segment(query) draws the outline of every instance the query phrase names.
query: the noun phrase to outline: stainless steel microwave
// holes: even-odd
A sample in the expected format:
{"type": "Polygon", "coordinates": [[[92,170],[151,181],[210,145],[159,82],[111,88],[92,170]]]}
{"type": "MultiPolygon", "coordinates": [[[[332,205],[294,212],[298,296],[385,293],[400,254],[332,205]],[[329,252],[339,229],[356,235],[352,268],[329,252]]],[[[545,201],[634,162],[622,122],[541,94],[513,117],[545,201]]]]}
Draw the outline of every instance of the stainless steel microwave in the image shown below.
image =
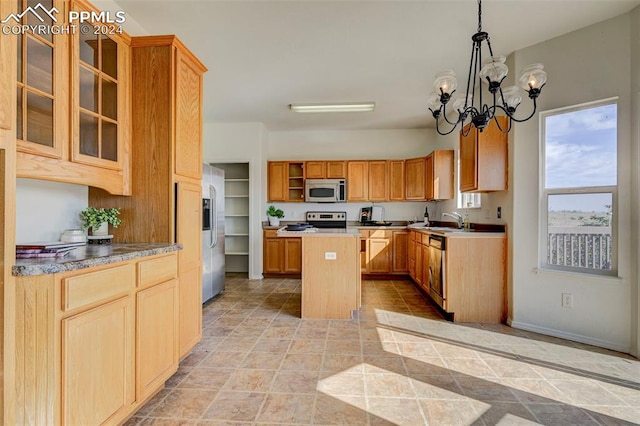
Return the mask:
{"type": "Polygon", "coordinates": [[[305,202],[346,202],[346,179],[307,179],[305,182],[305,202]]]}

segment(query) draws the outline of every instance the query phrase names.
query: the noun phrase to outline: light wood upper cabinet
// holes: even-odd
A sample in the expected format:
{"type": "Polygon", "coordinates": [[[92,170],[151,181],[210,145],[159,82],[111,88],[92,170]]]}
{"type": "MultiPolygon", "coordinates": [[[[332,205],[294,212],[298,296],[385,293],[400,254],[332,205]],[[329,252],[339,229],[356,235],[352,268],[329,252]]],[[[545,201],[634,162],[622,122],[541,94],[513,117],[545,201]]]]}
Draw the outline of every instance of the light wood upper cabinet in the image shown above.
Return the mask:
{"type": "Polygon", "coordinates": [[[347,201],[368,201],[368,161],[347,161],[347,201]]]}
{"type": "MultiPolygon", "coordinates": [[[[16,81],[14,61],[17,55],[14,51],[15,47],[15,43],[8,37],[3,37],[0,41],[0,129],[13,129],[16,124],[13,118],[13,108],[16,103],[14,94],[16,81]]],[[[15,7],[18,6],[15,2],[8,2],[2,1],[0,4],[0,16],[7,17],[11,13],[16,13],[15,7]]]]}
{"type": "Polygon", "coordinates": [[[330,179],[343,179],[347,177],[346,168],[346,161],[327,161],[326,172],[326,177],[330,179]]]}
{"type": "Polygon", "coordinates": [[[405,160],[388,160],[389,184],[389,201],[405,201],[405,160]]]}
{"type": "Polygon", "coordinates": [[[304,171],[305,179],[317,179],[326,178],[327,172],[327,163],[324,161],[306,161],[304,164],[304,171]]]}
{"type": "Polygon", "coordinates": [[[405,163],[406,200],[425,200],[425,157],[417,158],[406,160],[405,163]]]}
{"type": "Polygon", "coordinates": [[[270,161],[268,164],[268,186],[267,201],[272,202],[285,202],[289,201],[300,202],[304,201],[304,162],[270,161]]]}
{"type": "MultiPolygon", "coordinates": [[[[482,133],[473,127],[466,136],[460,131],[460,192],[486,192],[507,190],[508,158],[508,135],[501,132],[495,122],[492,120],[482,133]]],[[[507,121],[505,117],[499,117],[501,128],[507,128],[507,121]]]]}
{"type": "MultiPolygon", "coordinates": [[[[126,147],[129,143],[130,133],[130,53],[128,41],[112,31],[112,26],[93,23],[81,23],[76,33],[71,38],[71,91],[72,97],[71,138],[72,142],[71,159],[75,162],[111,169],[122,170],[125,165],[126,147]]],[[[72,2],[72,9],[77,11],[94,12],[98,10],[87,3],[76,0],[72,2]]]]}
{"type": "Polygon", "coordinates": [[[426,199],[430,201],[433,200],[445,200],[454,198],[454,150],[438,150],[433,152],[426,157],[425,168],[425,177],[426,199]]]}
{"type": "MultiPolygon", "coordinates": [[[[17,110],[15,125],[18,151],[54,158],[63,158],[65,151],[68,147],[69,127],[68,113],[69,105],[68,91],[69,83],[69,44],[67,35],[42,35],[27,31],[23,34],[15,36],[17,44],[17,90],[13,87],[9,93],[15,93],[17,110]]],[[[18,0],[18,11],[24,10],[32,3],[25,0],[18,0]]],[[[53,6],[63,11],[63,0],[52,1],[53,6]]],[[[32,22],[33,16],[28,13],[25,24],[36,24],[41,22],[32,22]]],[[[52,19],[46,15],[44,25],[53,25],[52,19]]],[[[67,20],[60,12],[56,18],[67,20]]],[[[2,42],[6,44],[8,39],[2,42]]]]}
{"type": "Polygon", "coordinates": [[[202,70],[201,65],[180,49],[176,49],[176,78],[175,82],[176,104],[175,108],[176,120],[175,129],[176,133],[175,156],[175,173],[182,176],[198,179],[202,177],[202,70]]]}
{"type": "Polygon", "coordinates": [[[384,160],[378,161],[368,161],[368,201],[387,201],[389,198],[388,171],[388,162],[384,160]]]}
{"type": "Polygon", "coordinates": [[[268,192],[267,201],[273,202],[280,201],[286,201],[287,197],[288,178],[287,167],[288,167],[287,162],[268,162],[268,192]]]}
{"type": "Polygon", "coordinates": [[[130,408],[135,399],[134,388],[134,332],[135,322],[133,297],[127,296],[117,300],[62,320],[62,380],[61,399],[63,403],[62,412],[62,424],[75,425],[103,424],[109,422],[117,423],[130,408]]]}

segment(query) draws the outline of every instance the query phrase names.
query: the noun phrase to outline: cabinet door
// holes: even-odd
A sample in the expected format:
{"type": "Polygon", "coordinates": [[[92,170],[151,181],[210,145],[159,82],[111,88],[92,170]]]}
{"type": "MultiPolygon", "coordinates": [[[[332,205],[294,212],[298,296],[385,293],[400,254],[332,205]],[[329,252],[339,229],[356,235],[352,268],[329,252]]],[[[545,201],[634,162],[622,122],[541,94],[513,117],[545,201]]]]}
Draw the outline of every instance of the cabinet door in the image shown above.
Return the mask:
{"type": "MultiPolygon", "coordinates": [[[[503,133],[498,127],[493,119],[482,133],[478,133],[477,160],[476,170],[477,182],[476,191],[496,191],[507,190],[508,150],[508,135],[503,133]]],[[[508,125],[505,117],[498,117],[501,127],[505,129],[508,125]]]]}
{"type": "Polygon", "coordinates": [[[435,184],[434,179],[434,154],[432,153],[426,157],[425,162],[425,196],[427,200],[432,200],[436,199],[435,197],[434,184],[435,184]]]}
{"type": "Polygon", "coordinates": [[[263,268],[265,273],[279,273],[283,272],[284,266],[284,238],[274,237],[276,238],[264,238],[264,263],[263,268]]]}
{"type": "Polygon", "coordinates": [[[268,162],[268,201],[272,202],[281,201],[286,201],[288,191],[287,162],[268,162]]]}
{"type": "Polygon", "coordinates": [[[423,265],[422,276],[422,286],[428,293],[430,290],[430,276],[431,272],[430,267],[430,257],[429,248],[428,244],[424,244],[420,247],[422,247],[422,261],[423,265]]]}
{"type": "Polygon", "coordinates": [[[176,53],[175,107],[175,173],[182,176],[201,179],[202,173],[202,73],[197,65],[177,48],[176,53]]]}
{"type": "Polygon", "coordinates": [[[477,171],[477,130],[473,127],[469,132],[467,136],[465,136],[463,131],[460,132],[460,146],[459,153],[460,159],[459,163],[460,170],[459,177],[460,181],[459,184],[461,192],[469,191],[473,191],[477,189],[477,171]]]}
{"type": "Polygon", "coordinates": [[[288,273],[300,273],[302,269],[302,245],[301,238],[284,238],[284,263],[283,272],[288,273]]]}
{"type": "Polygon", "coordinates": [[[415,280],[416,263],[416,243],[415,239],[416,231],[411,230],[409,234],[408,247],[408,263],[409,273],[411,277],[415,280]]]}
{"type": "Polygon", "coordinates": [[[368,161],[347,161],[347,201],[368,201],[368,161]]]}
{"type": "Polygon", "coordinates": [[[159,389],[170,376],[177,370],[178,364],[178,292],[177,281],[174,279],[146,289],[137,293],[137,306],[136,313],[137,325],[136,348],[136,400],[142,401],[159,389]]]}
{"type": "Polygon", "coordinates": [[[404,160],[392,160],[388,162],[389,166],[389,201],[405,201],[405,164],[404,160]]]}
{"type": "MultiPolygon", "coordinates": [[[[47,35],[26,31],[22,34],[16,36],[17,48],[17,86],[6,87],[3,96],[11,94],[17,106],[17,113],[15,126],[18,151],[55,158],[62,158],[66,156],[65,150],[68,146],[69,128],[69,64],[68,59],[69,47],[67,35],[47,35]]],[[[50,26],[54,23],[49,15],[43,14],[44,22],[40,22],[33,14],[27,14],[21,24],[35,25],[42,24],[50,26]]],[[[32,1],[18,0],[16,12],[22,12],[32,5],[32,1]]],[[[63,1],[58,0],[48,3],[60,11],[65,10],[63,1]]],[[[56,19],[67,21],[62,13],[58,13],[56,19]]],[[[8,44],[9,37],[1,43],[4,50],[8,44]]],[[[10,108],[4,115],[5,119],[10,119],[10,108]]],[[[65,25],[61,21],[56,24],[65,25]]]]}
{"type": "Polygon", "coordinates": [[[419,285],[423,285],[423,270],[424,266],[423,257],[423,247],[421,243],[416,242],[416,247],[415,256],[416,254],[415,263],[415,280],[419,285]]]}
{"type": "Polygon", "coordinates": [[[306,161],[304,164],[304,171],[306,179],[317,179],[326,177],[326,162],[322,161],[306,161]]]}
{"type": "Polygon", "coordinates": [[[369,249],[369,245],[368,241],[369,237],[369,231],[365,230],[361,230],[360,233],[361,237],[360,238],[360,258],[361,274],[369,273],[369,255],[368,257],[369,249]]]}
{"type": "Polygon", "coordinates": [[[134,400],[134,329],[133,298],[129,296],[62,320],[62,383],[61,388],[62,414],[62,424],[75,425],[96,425],[108,422],[117,423],[126,414],[134,400]]]}
{"type": "Polygon", "coordinates": [[[427,179],[431,179],[432,191],[432,199],[439,200],[445,200],[454,198],[454,150],[437,150],[432,153],[432,173],[429,172],[429,166],[427,166],[427,179]]]}
{"type": "Polygon", "coordinates": [[[369,252],[369,273],[387,273],[391,272],[391,256],[392,252],[391,243],[391,237],[387,231],[371,231],[368,244],[369,252]]]}
{"type": "Polygon", "coordinates": [[[404,273],[408,272],[408,262],[409,258],[408,254],[409,242],[409,231],[392,231],[393,264],[392,268],[392,272],[397,273],[404,273]]]}
{"type": "Polygon", "coordinates": [[[425,200],[425,158],[417,158],[405,161],[406,200],[425,200]]]}
{"type": "Polygon", "coordinates": [[[343,179],[347,177],[346,168],[346,161],[327,161],[326,172],[326,177],[332,179],[343,179]]]}
{"type": "MultiPolygon", "coordinates": [[[[72,59],[71,64],[72,100],[72,161],[112,169],[122,170],[124,166],[125,147],[130,136],[129,120],[130,108],[129,104],[130,96],[129,80],[130,70],[130,49],[123,39],[109,33],[109,26],[92,23],[83,23],[71,40],[72,59]],[[105,28],[103,35],[99,28],[105,28]]],[[[80,2],[73,2],[72,8],[77,11],[96,12],[94,10],[80,6],[80,2]]]]}
{"type": "Polygon", "coordinates": [[[368,199],[371,201],[388,201],[389,197],[388,174],[388,162],[383,160],[384,161],[368,161],[368,199]]]}
{"type": "Polygon", "coordinates": [[[179,352],[181,358],[200,340],[202,327],[202,293],[201,238],[202,202],[200,185],[180,181],[177,185],[177,202],[176,241],[184,246],[178,253],[179,295],[179,352]]]}

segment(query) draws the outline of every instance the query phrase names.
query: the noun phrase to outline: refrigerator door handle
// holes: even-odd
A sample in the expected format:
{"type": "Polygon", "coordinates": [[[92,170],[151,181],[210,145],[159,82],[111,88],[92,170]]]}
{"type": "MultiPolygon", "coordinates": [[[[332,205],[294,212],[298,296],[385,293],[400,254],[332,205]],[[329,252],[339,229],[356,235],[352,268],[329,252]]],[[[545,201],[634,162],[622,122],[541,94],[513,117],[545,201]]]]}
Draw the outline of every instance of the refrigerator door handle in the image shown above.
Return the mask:
{"type": "Polygon", "coordinates": [[[209,186],[211,199],[212,199],[210,211],[210,222],[214,225],[210,227],[210,240],[209,247],[211,248],[215,247],[218,243],[218,232],[217,209],[217,193],[216,188],[212,185],[209,186]]]}

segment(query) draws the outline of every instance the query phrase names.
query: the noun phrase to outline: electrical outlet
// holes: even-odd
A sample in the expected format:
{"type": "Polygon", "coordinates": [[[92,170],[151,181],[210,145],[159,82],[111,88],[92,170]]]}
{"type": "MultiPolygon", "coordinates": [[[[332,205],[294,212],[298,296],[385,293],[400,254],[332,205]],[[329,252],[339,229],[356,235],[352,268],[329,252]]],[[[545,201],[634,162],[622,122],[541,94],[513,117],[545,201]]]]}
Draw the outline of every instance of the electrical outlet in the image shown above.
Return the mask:
{"type": "Polygon", "coordinates": [[[502,211],[501,207],[497,207],[497,218],[500,219],[501,219],[502,213],[502,211]]]}
{"type": "Polygon", "coordinates": [[[562,307],[571,308],[573,307],[573,295],[570,293],[562,293],[562,307]]]}
{"type": "Polygon", "coordinates": [[[325,252],[325,260],[336,260],[337,258],[336,252],[325,252]]]}

